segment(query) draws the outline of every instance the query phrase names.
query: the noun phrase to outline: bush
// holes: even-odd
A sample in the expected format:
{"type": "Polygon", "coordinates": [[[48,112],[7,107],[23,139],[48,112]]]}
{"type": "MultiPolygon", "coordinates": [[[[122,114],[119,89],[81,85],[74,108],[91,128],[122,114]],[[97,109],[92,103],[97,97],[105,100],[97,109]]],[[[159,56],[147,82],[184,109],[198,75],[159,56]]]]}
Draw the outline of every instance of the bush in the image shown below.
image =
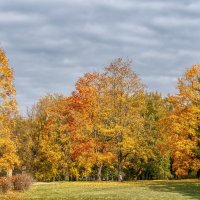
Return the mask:
{"type": "Polygon", "coordinates": [[[12,189],[13,189],[13,183],[11,178],[9,177],[2,177],[0,180],[0,185],[3,193],[5,193],[12,189]]]}
{"type": "Polygon", "coordinates": [[[13,176],[13,182],[14,190],[28,190],[30,187],[32,183],[32,179],[29,175],[25,174],[21,174],[23,175],[19,175],[13,176]]]}

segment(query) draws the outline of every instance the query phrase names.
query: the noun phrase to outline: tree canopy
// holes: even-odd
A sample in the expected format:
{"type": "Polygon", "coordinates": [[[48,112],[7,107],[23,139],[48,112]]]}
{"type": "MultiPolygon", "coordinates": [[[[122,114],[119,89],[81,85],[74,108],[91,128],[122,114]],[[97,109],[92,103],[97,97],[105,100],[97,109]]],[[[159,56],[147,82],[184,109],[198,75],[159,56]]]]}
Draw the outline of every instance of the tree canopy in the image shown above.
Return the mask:
{"type": "Polygon", "coordinates": [[[169,179],[183,177],[194,177],[199,175],[200,171],[200,65],[195,65],[190,68],[178,79],[177,88],[177,94],[164,97],[157,92],[147,92],[144,85],[139,77],[132,69],[130,60],[124,60],[120,58],[114,60],[100,72],[89,72],[85,74],[76,82],[74,91],[68,96],[61,94],[48,94],[37,101],[28,111],[26,117],[17,112],[16,91],[13,83],[14,79],[13,70],[9,67],[7,58],[4,52],[0,49],[0,175],[11,175],[13,169],[15,174],[24,171],[31,174],[36,180],[43,181],[68,180],[114,180],[151,179],[169,179]]]}

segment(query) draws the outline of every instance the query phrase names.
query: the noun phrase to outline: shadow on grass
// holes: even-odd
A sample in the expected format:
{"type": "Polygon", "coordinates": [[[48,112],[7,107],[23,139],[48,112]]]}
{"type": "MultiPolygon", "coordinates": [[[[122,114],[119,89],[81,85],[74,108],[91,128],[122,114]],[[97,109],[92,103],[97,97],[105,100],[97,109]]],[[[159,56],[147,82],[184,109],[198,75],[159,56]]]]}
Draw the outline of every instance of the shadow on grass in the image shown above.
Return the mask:
{"type": "Polygon", "coordinates": [[[200,200],[200,182],[163,182],[165,183],[150,184],[148,187],[152,190],[156,191],[160,191],[174,193],[179,193],[185,196],[191,197],[189,198],[192,199],[198,199],[200,200]]]}

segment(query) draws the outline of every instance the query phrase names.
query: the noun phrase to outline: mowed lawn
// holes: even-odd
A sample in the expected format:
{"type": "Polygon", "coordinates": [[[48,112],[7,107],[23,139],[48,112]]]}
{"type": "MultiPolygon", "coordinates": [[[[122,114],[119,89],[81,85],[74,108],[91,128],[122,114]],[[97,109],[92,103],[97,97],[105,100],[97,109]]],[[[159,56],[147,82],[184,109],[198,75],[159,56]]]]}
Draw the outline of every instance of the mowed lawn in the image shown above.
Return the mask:
{"type": "Polygon", "coordinates": [[[43,183],[36,183],[32,186],[30,190],[25,192],[10,192],[5,195],[0,194],[0,199],[58,199],[81,200],[87,200],[108,199],[112,200],[113,199],[120,200],[118,199],[127,200],[144,200],[148,199],[155,200],[175,200],[200,199],[200,180],[182,180],[180,181],[140,181],[117,183],[119,182],[65,182],[43,183]]]}

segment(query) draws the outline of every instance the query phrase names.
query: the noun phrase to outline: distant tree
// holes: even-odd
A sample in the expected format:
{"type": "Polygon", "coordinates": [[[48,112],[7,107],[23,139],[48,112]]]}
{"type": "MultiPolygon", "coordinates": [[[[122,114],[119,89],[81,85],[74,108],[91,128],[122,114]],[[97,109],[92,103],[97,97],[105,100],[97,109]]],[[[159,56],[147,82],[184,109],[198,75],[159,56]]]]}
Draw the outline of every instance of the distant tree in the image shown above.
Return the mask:
{"type": "Polygon", "coordinates": [[[170,157],[168,151],[163,152],[163,148],[165,141],[166,143],[166,138],[165,133],[163,136],[161,130],[161,126],[163,126],[162,122],[161,124],[163,118],[165,118],[168,112],[168,105],[166,99],[167,98],[162,98],[161,94],[157,92],[152,92],[150,93],[146,93],[145,98],[145,108],[144,112],[145,126],[144,124],[147,146],[147,152],[149,152],[147,155],[148,159],[146,165],[143,165],[143,169],[144,171],[142,174],[144,179],[166,179],[171,177],[170,168],[170,157]]]}
{"type": "MultiPolygon", "coordinates": [[[[27,125],[28,126],[25,135],[21,135],[22,138],[26,137],[27,134],[29,138],[29,146],[27,150],[25,158],[30,154],[32,161],[31,165],[30,170],[34,176],[37,180],[50,181],[54,180],[58,173],[58,168],[60,156],[59,149],[55,141],[59,138],[53,138],[55,139],[52,144],[52,138],[55,137],[55,132],[49,126],[49,122],[48,109],[55,105],[58,106],[57,102],[60,97],[57,95],[49,94],[39,100],[28,112],[27,125]],[[31,148],[31,153],[29,153],[29,148],[31,148]]],[[[23,161],[26,162],[26,159],[23,161]]]]}
{"type": "Polygon", "coordinates": [[[29,173],[32,173],[33,165],[33,159],[34,161],[33,153],[32,149],[33,149],[35,144],[34,143],[32,139],[33,139],[31,133],[32,127],[32,123],[26,118],[18,114],[14,118],[15,123],[14,124],[13,129],[13,133],[15,137],[17,146],[17,154],[19,158],[20,162],[20,164],[17,168],[16,170],[20,172],[25,171],[29,173]]]}

